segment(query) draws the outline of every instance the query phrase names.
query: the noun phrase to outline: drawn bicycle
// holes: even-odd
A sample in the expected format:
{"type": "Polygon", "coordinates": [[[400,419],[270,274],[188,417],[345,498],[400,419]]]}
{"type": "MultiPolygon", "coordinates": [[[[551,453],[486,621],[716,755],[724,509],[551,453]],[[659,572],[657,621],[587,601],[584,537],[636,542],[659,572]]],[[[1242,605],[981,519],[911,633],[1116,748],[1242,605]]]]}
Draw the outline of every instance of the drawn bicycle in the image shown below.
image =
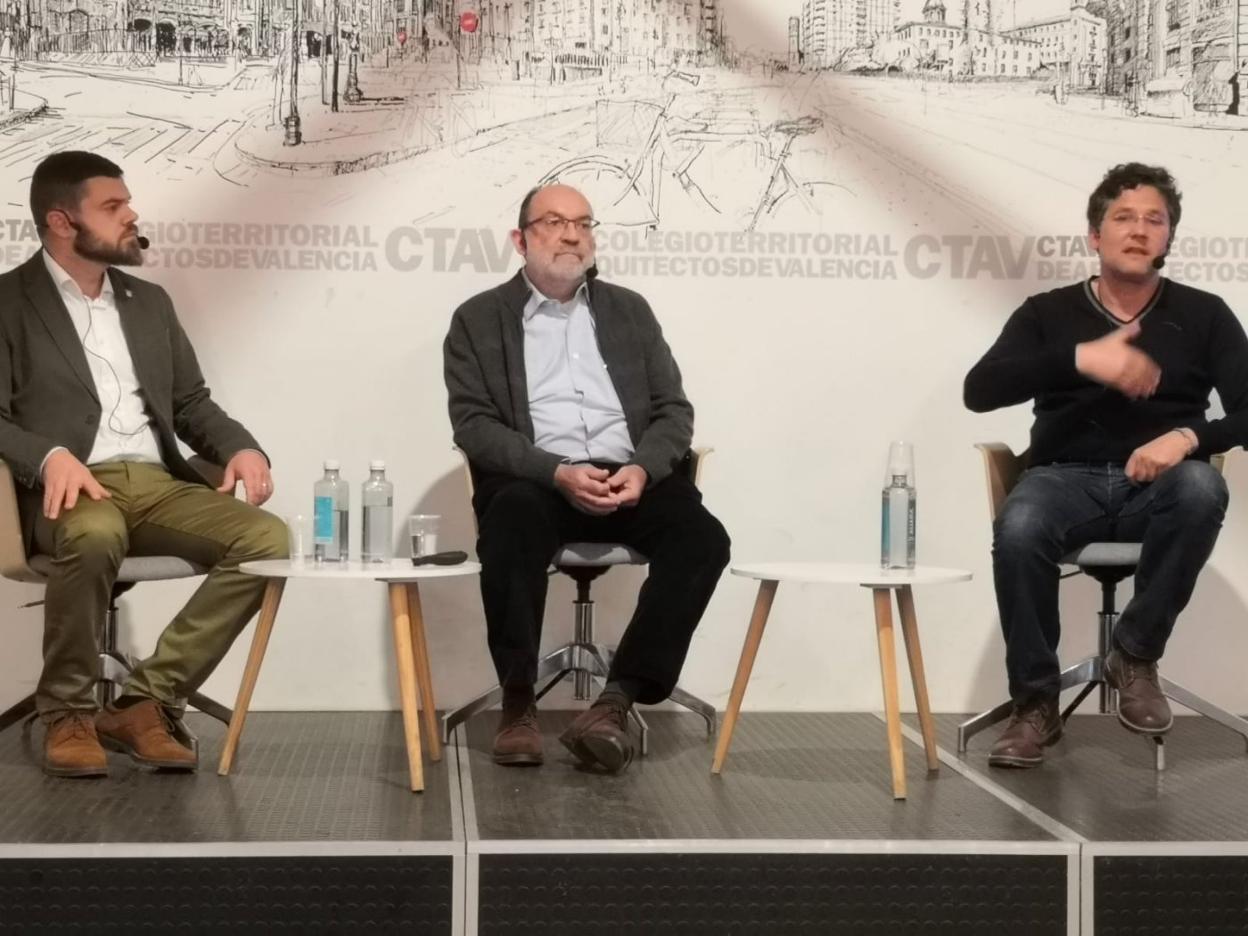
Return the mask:
{"type": "MultiPolygon", "coordinates": [[[[759,128],[757,121],[733,116],[713,108],[685,117],[672,112],[679,95],[672,89],[658,108],[640,151],[632,159],[620,160],[604,154],[581,155],[556,166],[541,180],[541,184],[564,183],[580,189],[595,207],[599,220],[615,226],[657,228],[661,221],[665,177],[670,175],[689,199],[719,215],[730,214],[743,222],[746,231],[754,231],[770,219],[788,213],[789,205],[810,216],[830,216],[851,192],[832,182],[800,180],[787,165],[796,139],[818,133],[824,121],[813,114],[759,128]],[[726,195],[717,190],[703,164],[724,147],[749,147],[766,167],[766,180],[754,201],[741,210],[739,185],[726,195]]],[[[665,92],[676,81],[696,86],[701,78],[684,72],[671,72],[663,82],[665,92]]]]}

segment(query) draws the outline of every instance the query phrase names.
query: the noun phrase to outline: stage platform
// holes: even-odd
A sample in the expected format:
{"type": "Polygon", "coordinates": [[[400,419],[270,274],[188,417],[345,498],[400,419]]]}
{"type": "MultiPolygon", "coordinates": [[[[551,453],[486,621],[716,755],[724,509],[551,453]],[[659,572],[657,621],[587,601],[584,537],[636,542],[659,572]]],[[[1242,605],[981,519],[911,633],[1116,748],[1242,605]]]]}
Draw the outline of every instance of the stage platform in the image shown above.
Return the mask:
{"type": "Polygon", "coordinates": [[[942,768],[929,776],[914,726],[907,727],[908,800],[891,799],[884,726],[876,714],[743,713],[722,777],[710,775],[711,745],[695,715],[651,712],[650,753],[617,778],[581,771],[554,738],[573,714],[543,711],[548,756],[543,768],[497,768],[488,757],[496,713],[479,715],[456,734],[441,764],[426,763],[426,792],[410,794],[398,713],[251,713],[232,776],[215,775],[224,728],[204,716],[192,716],[205,770],[193,776],[149,773],[112,754],[108,779],[75,781],[46,778],[37,770],[41,728],[27,740],[16,727],[0,733],[0,933],[152,933],[658,934],[1129,934],[1248,934],[1248,756],[1239,737],[1202,718],[1180,718],[1169,739],[1166,772],[1155,772],[1149,742],[1125,732],[1112,717],[1077,715],[1041,770],[1002,773],[985,766],[992,731],[975,739],[965,758],[954,754],[956,716],[939,716],[942,768]]]}

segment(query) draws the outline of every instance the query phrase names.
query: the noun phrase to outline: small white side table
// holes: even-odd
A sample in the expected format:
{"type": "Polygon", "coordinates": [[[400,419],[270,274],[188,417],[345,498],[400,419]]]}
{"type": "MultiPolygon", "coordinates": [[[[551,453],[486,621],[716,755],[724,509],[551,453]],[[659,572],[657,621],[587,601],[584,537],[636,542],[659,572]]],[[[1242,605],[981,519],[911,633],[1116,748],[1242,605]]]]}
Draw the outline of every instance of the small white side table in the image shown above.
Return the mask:
{"type": "Polygon", "coordinates": [[[287,579],[297,578],[333,582],[368,580],[386,583],[388,588],[411,788],[414,793],[424,790],[417,692],[420,693],[431,759],[438,762],[442,755],[419,593],[419,582],[479,574],[480,565],[472,561],[453,566],[413,566],[409,558],[397,558],[385,563],[315,563],[311,561],[270,560],[242,563],[239,571],[267,579],[262,605],[218,769],[222,777],[230,771],[287,579]]]}
{"type": "Polygon", "coordinates": [[[890,591],[896,595],[929,770],[939,769],[934,727],[929,705],[911,586],[944,584],[970,580],[973,574],[967,570],[919,566],[910,570],[885,570],[873,565],[820,562],[789,562],[732,565],[732,574],[761,581],[713,760],[712,773],[721,773],[745,691],[779,582],[849,584],[870,588],[873,595],[894,799],[905,799],[906,790],[890,591]]]}

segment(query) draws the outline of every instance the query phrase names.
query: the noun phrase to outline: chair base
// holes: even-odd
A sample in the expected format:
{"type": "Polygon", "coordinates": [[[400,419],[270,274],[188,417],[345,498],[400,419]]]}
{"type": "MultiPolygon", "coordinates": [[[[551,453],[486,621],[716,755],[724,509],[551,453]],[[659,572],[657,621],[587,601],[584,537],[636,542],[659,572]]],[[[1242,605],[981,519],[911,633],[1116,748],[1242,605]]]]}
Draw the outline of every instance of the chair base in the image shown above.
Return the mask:
{"type": "MultiPolygon", "coordinates": [[[[1093,689],[1099,688],[1101,692],[1099,711],[1103,714],[1113,714],[1116,710],[1116,693],[1104,679],[1104,656],[1094,654],[1063,670],[1061,674],[1061,691],[1080,687],[1078,695],[1062,712],[1062,721],[1066,721],[1093,689]]],[[[1163,693],[1169,698],[1191,710],[1211,719],[1241,735],[1248,746],[1248,721],[1224,710],[1187,689],[1161,676],[1159,683],[1163,693]]],[[[971,737],[1007,718],[1013,710],[1013,702],[1008,700],[958,725],[957,748],[959,753],[965,753],[971,737]]],[[[1159,771],[1165,769],[1164,736],[1156,736],[1147,738],[1154,746],[1155,767],[1159,771]]]]}
{"type": "MultiPolygon", "coordinates": [[[[543,657],[538,663],[537,684],[544,684],[537,692],[537,699],[541,698],[566,676],[574,676],[579,686],[583,680],[592,680],[600,690],[605,683],[615,652],[613,648],[601,644],[573,642],[566,644],[543,657]]],[[[456,709],[443,715],[442,722],[443,742],[449,743],[452,730],[474,715],[502,702],[503,689],[496,685],[490,689],[456,709]]],[[[714,706],[677,687],[671,692],[670,700],[702,717],[706,723],[708,738],[715,736],[716,712],[714,706]]],[[[638,727],[640,736],[639,750],[644,757],[648,752],[648,725],[634,706],[630,711],[630,716],[638,727]]]]}

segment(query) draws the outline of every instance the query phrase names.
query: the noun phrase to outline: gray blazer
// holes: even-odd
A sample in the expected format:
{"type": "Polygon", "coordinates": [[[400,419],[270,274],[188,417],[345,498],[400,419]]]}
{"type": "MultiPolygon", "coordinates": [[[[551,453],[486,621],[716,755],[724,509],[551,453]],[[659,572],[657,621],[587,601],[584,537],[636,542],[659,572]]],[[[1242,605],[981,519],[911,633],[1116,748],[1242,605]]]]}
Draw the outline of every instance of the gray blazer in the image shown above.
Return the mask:
{"type": "MultiPolygon", "coordinates": [[[[39,466],[52,447],[63,446],[85,463],[94,444],[102,410],[81,341],[40,253],[0,277],[0,458],[9,465],[16,481],[25,539],[29,546],[35,515],[41,508],[39,466]]],[[[254,438],[212,400],[192,348],[164,289],[116,269],[109,269],[122,327],[165,464],[172,475],[188,482],[207,483],[180,454],[176,440],[180,438],[205,459],[222,466],[240,449],[261,449],[254,438]]]]}
{"type": "MultiPolygon", "coordinates": [[[[466,300],[454,313],[444,345],[444,370],[454,441],[476,469],[528,479],[553,487],[554,471],[563,459],[535,447],[525,374],[523,312],[531,292],[519,272],[510,281],[466,300]]],[[[638,293],[590,277],[589,297],[599,348],[621,403],[635,451],[632,462],[645,469],[652,485],[671,475],[691,446],[694,408],[684,396],[680,373],[649,305],[638,293]]]]}

